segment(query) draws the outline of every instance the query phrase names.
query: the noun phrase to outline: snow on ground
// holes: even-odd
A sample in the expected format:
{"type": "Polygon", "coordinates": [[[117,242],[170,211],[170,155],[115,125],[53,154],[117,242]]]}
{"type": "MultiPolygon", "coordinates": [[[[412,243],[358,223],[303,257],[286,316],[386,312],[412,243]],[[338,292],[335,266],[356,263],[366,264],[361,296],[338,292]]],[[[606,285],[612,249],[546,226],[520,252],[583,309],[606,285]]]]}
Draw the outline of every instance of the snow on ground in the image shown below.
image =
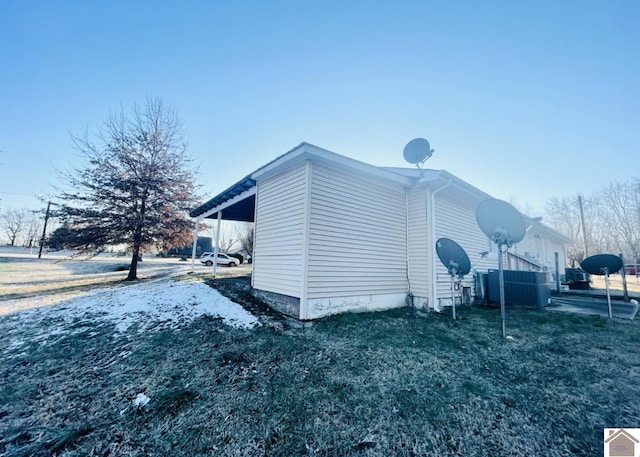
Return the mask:
{"type": "Polygon", "coordinates": [[[46,343],[68,334],[87,332],[100,325],[109,324],[114,325],[115,335],[130,331],[144,332],[165,328],[174,328],[178,325],[188,323],[203,315],[219,316],[227,325],[243,328],[251,328],[259,324],[258,319],[236,303],[223,296],[216,290],[202,283],[191,281],[175,281],[167,278],[155,281],[108,289],[95,290],[79,297],[73,298],[54,305],[15,313],[3,318],[4,326],[11,335],[12,347],[20,346],[28,341],[46,343]]]}

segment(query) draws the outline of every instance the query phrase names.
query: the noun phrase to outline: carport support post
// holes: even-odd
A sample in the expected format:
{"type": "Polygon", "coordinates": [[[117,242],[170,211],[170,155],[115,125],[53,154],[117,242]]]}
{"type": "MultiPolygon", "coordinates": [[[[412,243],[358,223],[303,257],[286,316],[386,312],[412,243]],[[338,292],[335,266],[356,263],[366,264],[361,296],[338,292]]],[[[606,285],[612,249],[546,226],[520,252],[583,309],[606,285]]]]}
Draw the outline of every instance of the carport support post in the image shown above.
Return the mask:
{"type": "Polygon", "coordinates": [[[196,253],[197,245],[198,234],[200,219],[199,217],[196,221],[194,234],[194,238],[192,250],[191,269],[191,273],[194,273],[194,266],[196,253]]]}
{"type": "Polygon", "coordinates": [[[222,211],[218,211],[215,242],[214,255],[212,271],[212,275],[214,280],[217,272],[217,264],[219,249],[219,244],[221,224],[222,215],[222,211]]]}

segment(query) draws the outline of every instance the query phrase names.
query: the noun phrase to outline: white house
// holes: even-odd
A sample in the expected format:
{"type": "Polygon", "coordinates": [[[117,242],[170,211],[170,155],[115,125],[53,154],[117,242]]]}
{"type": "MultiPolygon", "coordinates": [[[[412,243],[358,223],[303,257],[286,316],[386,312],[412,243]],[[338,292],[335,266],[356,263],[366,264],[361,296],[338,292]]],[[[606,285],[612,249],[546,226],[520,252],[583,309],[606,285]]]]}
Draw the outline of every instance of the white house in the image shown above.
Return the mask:
{"type": "MultiPolygon", "coordinates": [[[[231,187],[192,211],[191,215],[199,222],[205,218],[255,222],[252,291],[281,312],[305,320],[347,311],[378,310],[409,305],[438,310],[451,303],[450,277],[436,255],[434,246],[439,238],[446,237],[455,241],[466,250],[475,271],[497,268],[497,250],[478,227],[475,217],[476,206],[490,196],[444,170],[426,170],[377,167],[345,157],[307,143],[303,143],[244,178],[231,187]]],[[[537,221],[524,216],[528,228],[524,241],[510,249],[504,268],[555,271],[555,253],[559,254],[559,265],[565,266],[564,236],[537,221]]],[[[473,288],[474,278],[470,273],[463,282],[463,286],[473,288]]]]}

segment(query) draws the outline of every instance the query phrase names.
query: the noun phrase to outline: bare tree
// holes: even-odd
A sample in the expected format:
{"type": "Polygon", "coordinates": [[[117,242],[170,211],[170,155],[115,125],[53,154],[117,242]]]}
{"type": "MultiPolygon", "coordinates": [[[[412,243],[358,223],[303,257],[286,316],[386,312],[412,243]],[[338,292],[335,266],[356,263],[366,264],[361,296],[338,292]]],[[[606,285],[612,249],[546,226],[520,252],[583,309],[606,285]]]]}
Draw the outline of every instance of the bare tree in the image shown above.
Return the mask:
{"type": "Polygon", "coordinates": [[[573,264],[584,259],[583,238],[582,230],[584,229],[589,247],[589,254],[604,253],[623,253],[625,258],[640,262],[640,181],[636,179],[622,182],[614,182],[583,200],[585,227],[581,226],[577,197],[554,198],[547,201],[545,216],[545,222],[571,239],[573,243],[567,250],[568,260],[573,264]]]}
{"type": "Polygon", "coordinates": [[[640,181],[636,179],[627,181],[611,183],[601,191],[602,212],[607,215],[608,226],[607,228],[615,237],[618,250],[625,253],[627,258],[631,258],[638,262],[640,258],[640,181]]]}
{"type": "Polygon", "coordinates": [[[584,259],[584,250],[582,249],[581,234],[581,227],[579,211],[576,203],[578,197],[563,197],[561,198],[555,197],[548,200],[546,204],[544,219],[545,223],[552,227],[572,240],[571,244],[567,250],[567,259],[572,265],[584,259]]]}
{"type": "Polygon", "coordinates": [[[32,248],[35,244],[35,242],[40,234],[42,225],[37,211],[31,211],[26,221],[25,226],[25,246],[28,248],[32,248]]]}
{"type": "Polygon", "coordinates": [[[509,203],[522,213],[528,216],[535,216],[538,211],[529,203],[527,202],[522,203],[513,196],[509,197],[509,203]]]}
{"type": "Polygon", "coordinates": [[[110,245],[126,243],[133,252],[127,280],[137,280],[137,265],[141,249],[152,246],[172,245],[179,246],[190,243],[192,223],[187,217],[188,212],[198,201],[195,196],[194,171],[188,167],[192,163],[187,155],[180,123],[173,109],[166,107],[160,99],[149,99],[144,106],[134,105],[131,115],[126,115],[122,109],[117,114],[109,116],[94,141],[86,134],[73,138],[76,147],[85,161],[85,165],[63,175],[72,190],[60,190],[59,197],[63,202],[58,213],[71,231],[68,238],[70,244],[87,251],[99,251],[110,245]]]}
{"type": "Polygon", "coordinates": [[[221,228],[218,244],[219,251],[223,253],[227,253],[231,251],[238,243],[237,235],[228,227],[221,228]]]}
{"type": "Polygon", "coordinates": [[[30,215],[30,211],[24,208],[20,208],[18,209],[9,209],[2,214],[2,227],[6,235],[8,236],[10,245],[14,246],[18,238],[24,230],[30,215]]]}
{"type": "Polygon", "coordinates": [[[242,223],[237,227],[238,237],[239,241],[243,249],[246,250],[249,255],[253,257],[254,230],[254,226],[253,223],[242,223]]]}

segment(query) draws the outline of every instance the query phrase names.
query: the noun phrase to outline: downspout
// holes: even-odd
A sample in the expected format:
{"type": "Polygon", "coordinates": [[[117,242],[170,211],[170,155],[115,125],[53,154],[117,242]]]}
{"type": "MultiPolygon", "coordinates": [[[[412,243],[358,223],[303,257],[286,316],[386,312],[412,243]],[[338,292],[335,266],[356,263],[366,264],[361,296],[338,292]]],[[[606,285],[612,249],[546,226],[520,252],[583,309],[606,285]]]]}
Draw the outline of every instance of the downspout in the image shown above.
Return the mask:
{"type": "Polygon", "coordinates": [[[196,219],[196,221],[194,234],[194,238],[192,250],[191,269],[191,273],[194,273],[195,256],[196,256],[197,243],[198,235],[199,225],[202,218],[200,217],[196,219]]]}
{"type": "Polygon", "coordinates": [[[220,228],[221,226],[222,212],[220,209],[218,212],[216,232],[215,242],[214,255],[212,274],[214,280],[217,272],[217,264],[219,249],[220,228]]]}
{"type": "Polygon", "coordinates": [[[409,256],[409,199],[408,195],[409,189],[405,186],[405,253],[406,267],[407,287],[408,287],[407,300],[406,301],[408,306],[414,307],[414,303],[412,291],[411,287],[410,274],[409,267],[410,269],[409,256]]]}
{"type": "Polygon", "coordinates": [[[432,275],[432,279],[433,301],[432,306],[434,310],[436,309],[437,299],[437,278],[436,269],[437,265],[436,258],[437,257],[434,253],[436,240],[435,236],[436,224],[435,197],[436,193],[440,192],[451,185],[452,183],[450,178],[447,183],[435,190],[431,194],[431,237],[432,275]]]}

